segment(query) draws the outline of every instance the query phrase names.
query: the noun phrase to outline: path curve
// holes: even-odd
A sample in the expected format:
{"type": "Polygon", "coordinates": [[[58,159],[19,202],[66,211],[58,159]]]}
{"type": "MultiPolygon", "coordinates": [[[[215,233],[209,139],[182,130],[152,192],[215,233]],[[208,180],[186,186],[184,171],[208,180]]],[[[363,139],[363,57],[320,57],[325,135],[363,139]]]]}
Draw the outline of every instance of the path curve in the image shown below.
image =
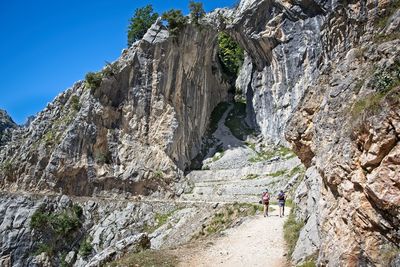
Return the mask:
{"type": "MultiPolygon", "coordinates": [[[[224,235],[213,240],[210,245],[202,248],[198,248],[192,253],[183,258],[179,266],[183,266],[232,267],[256,266],[282,267],[287,266],[285,244],[283,237],[283,224],[287,217],[283,218],[279,218],[279,211],[277,206],[274,206],[274,211],[270,213],[269,217],[265,218],[261,215],[256,215],[245,220],[242,224],[237,227],[226,230],[224,235]]],[[[291,211],[286,207],[286,216],[291,211]]]]}

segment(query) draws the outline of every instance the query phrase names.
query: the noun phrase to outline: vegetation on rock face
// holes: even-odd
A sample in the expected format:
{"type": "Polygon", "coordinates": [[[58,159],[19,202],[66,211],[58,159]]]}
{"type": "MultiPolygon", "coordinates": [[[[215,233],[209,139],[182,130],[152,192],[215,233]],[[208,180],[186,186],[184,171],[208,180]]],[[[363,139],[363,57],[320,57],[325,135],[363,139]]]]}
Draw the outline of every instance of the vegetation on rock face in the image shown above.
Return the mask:
{"type": "Polygon", "coordinates": [[[168,220],[178,209],[176,209],[166,213],[156,213],[154,218],[155,224],[153,225],[144,225],[144,229],[143,230],[149,233],[151,233],[153,232],[160,227],[165,224],[168,220]]]}
{"type": "Polygon", "coordinates": [[[275,171],[277,172],[267,174],[267,176],[276,177],[282,176],[286,174],[288,171],[287,169],[282,169],[284,170],[275,171]]]}
{"type": "Polygon", "coordinates": [[[390,68],[376,72],[369,85],[376,90],[376,92],[368,95],[355,103],[352,109],[353,118],[357,118],[360,115],[365,112],[375,113],[380,110],[382,102],[387,96],[392,94],[394,89],[400,86],[400,62],[397,62],[390,67],[390,68]]]}
{"type": "MultiPolygon", "coordinates": [[[[296,155],[293,151],[288,148],[283,146],[279,146],[279,147],[272,149],[268,149],[259,151],[255,151],[254,146],[253,149],[257,154],[257,156],[250,158],[249,161],[254,163],[255,162],[270,160],[276,157],[278,157],[286,159],[290,159],[296,156],[296,155]]],[[[252,147],[252,144],[249,144],[249,147],[252,147]]]]}
{"type": "Polygon", "coordinates": [[[71,108],[75,111],[79,111],[80,109],[79,97],[75,95],[74,94],[71,98],[71,108]]]}
{"type": "Polygon", "coordinates": [[[79,237],[82,225],[81,218],[83,213],[82,208],[78,205],[74,205],[61,211],[50,211],[46,210],[42,207],[36,210],[31,217],[30,226],[34,231],[34,237],[39,245],[36,249],[36,253],[41,254],[39,253],[45,252],[49,255],[55,255],[56,253],[70,251],[73,246],[73,240],[79,237]]]}
{"type": "Polygon", "coordinates": [[[86,74],[85,79],[85,83],[87,88],[92,89],[97,89],[101,84],[101,83],[103,76],[101,72],[90,72],[86,74]]]}
{"type": "Polygon", "coordinates": [[[223,69],[228,75],[232,77],[236,77],[240,69],[243,64],[244,58],[244,50],[225,32],[221,32],[218,37],[219,57],[222,63],[223,69]]]}
{"type": "Polygon", "coordinates": [[[387,24],[389,19],[400,7],[400,0],[396,0],[388,2],[388,6],[382,9],[380,9],[380,12],[376,20],[375,21],[375,26],[379,27],[380,28],[384,28],[387,24]]]}
{"type": "Polygon", "coordinates": [[[296,217],[294,212],[295,208],[292,208],[289,216],[287,220],[285,221],[284,226],[284,238],[286,242],[288,250],[288,258],[291,258],[291,254],[292,255],[296,245],[298,239],[300,234],[300,232],[304,225],[304,223],[296,220],[296,217]]]}
{"type": "Polygon", "coordinates": [[[86,238],[81,242],[79,250],[79,254],[83,256],[83,257],[87,257],[88,256],[92,253],[93,247],[91,243],[91,239],[90,238],[86,238]]]}
{"type": "Polygon", "coordinates": [[[199,20],[203,18],[205,15],[206,14],[204,10],[203,5],[201,2],[190,1],[189,3],[190,17],[193,23],[197,25],[199,24],[199,20]]]}
{"type": "Polygon", "coordinates": [[[154,12],[152,5],[146,5],[146,6],[135,10],[134,16],[130,19],[130,23],[128,27],[128,47],[129,47],[135,42],[143,38],[143,37],[147,31],[151,26],[157,19],[159,15],[158,13],[154,12]]]}
{"type": "Polygon", "coordinates": [[[187,17],[184,16],[181,10],[173,9],[170,10],[162,14],[162,19],[167,22],[167,26],[170,33],[170,36],[176,38],[180,35],[179,34],[183,29],[187,23],[187,17]]]}

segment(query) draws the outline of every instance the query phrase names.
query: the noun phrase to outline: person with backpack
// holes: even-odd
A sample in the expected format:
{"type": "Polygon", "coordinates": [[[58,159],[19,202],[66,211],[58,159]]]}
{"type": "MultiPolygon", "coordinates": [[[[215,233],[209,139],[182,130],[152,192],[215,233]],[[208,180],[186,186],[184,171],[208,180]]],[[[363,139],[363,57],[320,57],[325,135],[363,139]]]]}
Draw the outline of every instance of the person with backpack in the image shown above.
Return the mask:
{"type": "Polygon", "coordinates": [[[269,206],[270,196],[268,192],[268,189],[267,189],[263,192],[262,196],[262,200],[261,201],[264,206],[264,217],[268,216],[268,212],[269,206]]]}
{"type": "Polygon", "coordinates": [[[280,190],[280,194],[279,192],[277,199],[278,197],[279,213],[280,217],[284,217],[284,212],[286,197],[284,192],[282,191],[284,190],[280,190]]]}

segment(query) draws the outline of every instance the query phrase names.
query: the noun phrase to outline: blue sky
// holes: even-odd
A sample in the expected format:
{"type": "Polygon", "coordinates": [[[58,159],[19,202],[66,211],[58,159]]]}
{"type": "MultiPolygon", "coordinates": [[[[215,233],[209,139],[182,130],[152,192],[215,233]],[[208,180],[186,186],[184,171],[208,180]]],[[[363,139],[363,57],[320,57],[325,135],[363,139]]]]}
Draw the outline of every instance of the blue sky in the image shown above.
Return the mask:
{"type": "MultiPolygon", "coordinates": [[[[70,87],[76,81],[82,79],[87,72],[101,69],[105,62],[115,60],[126,46],[126,34],[129,19],[137,8],[150,3],[159,13],[171,8],[183,9],[186,14],[188,1],[177,0],[175,1],[157,0],[150,1],[120,0],[13,0],[0,0],[0,95],[0,108],[7,110],[17,123],[23,123],[29,115],[34,115],[46,106],[59,93],[70,87]]],[[[208,0],[203,2],[206,10],[210,11],[218,7],[232,6],[236,0],[208,0]]]]}

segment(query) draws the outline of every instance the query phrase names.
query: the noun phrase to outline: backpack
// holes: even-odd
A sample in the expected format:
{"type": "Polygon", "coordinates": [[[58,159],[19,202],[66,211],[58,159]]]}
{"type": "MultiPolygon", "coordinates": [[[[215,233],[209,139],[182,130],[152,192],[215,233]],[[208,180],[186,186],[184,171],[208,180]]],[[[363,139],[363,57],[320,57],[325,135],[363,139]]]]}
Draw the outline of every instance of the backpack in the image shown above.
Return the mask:
{"type": "Polygon", "coordinates": [[[278,200],[284,200],[285,198],[285,194],[284,193],[280,193],[278,196],[278,200]]]}
{"type": "Polygon", "coordinates": [[[262,199],[264,202],[268,202],[270,199],[270,195],[266,192],[264,193],[263,194],[262,199]]]}

